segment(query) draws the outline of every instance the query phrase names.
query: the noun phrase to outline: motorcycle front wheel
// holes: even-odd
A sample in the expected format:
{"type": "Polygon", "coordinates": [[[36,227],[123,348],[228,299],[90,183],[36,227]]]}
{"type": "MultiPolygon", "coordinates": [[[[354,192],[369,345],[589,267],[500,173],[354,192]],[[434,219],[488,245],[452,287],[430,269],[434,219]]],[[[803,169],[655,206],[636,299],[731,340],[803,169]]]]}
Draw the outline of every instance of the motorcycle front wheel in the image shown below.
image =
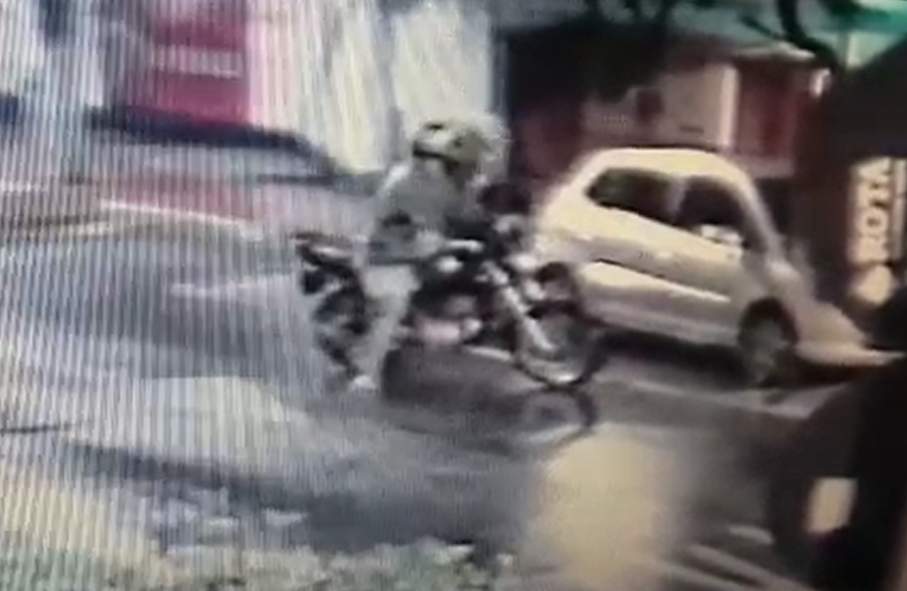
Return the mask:
{"type": "Polygon", "coordinates": [[[342,372],[346,377],[351,378],[356,372],[350,353],[361,340],[370,328],[372,312],[371,308],[372,304],[360,286],[346,286],[328,294],[315,308],[312,315],[316,342],[322,351],[342,372]]]}
{"type": "Polygon", "coordinates": [[[551,388],[558,389],[568,389],[581,385],[590,379],[606,359],[595,326],[572,306],[548,304],[533,310],[532,320],[544,335],[550,347],[543,347],[524,328],[518,328],[515,335],[513,357],[517,366],[530,377],[551,388]]]}

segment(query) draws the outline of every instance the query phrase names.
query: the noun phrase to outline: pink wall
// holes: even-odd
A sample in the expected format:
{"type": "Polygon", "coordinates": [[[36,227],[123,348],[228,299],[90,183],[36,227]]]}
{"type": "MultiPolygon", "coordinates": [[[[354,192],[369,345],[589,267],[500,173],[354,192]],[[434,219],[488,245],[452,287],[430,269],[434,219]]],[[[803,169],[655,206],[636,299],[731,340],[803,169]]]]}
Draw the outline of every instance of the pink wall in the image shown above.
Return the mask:
{"type": "Polygon", "coordinates": [[[148,3],[151,37],[136,75],[130,99],[131,106],[150,111],[186,117],[201,123],[243,125],[249,122],[249,80],[247,48],[247,13],[245,0],[182,0],[172,3],[148,3]]]}

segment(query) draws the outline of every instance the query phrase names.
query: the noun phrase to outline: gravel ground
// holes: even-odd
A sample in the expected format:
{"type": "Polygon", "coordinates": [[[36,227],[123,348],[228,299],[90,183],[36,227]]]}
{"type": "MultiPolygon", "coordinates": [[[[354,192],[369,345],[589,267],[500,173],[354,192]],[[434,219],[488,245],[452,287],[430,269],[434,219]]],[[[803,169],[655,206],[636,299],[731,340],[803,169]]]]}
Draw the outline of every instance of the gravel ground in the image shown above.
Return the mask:
{"type": "Polygon", "coordinates": [[[521,588],[518,575],[513,571],[513,559],[503,554],[478,563],[473,547],[446,544],[430,539],[404,546],[382,546],[365,553],[323,555],[306,548],[289,551],[251,551],[231,544],[185,547],[169,554],[166,569],[154,568],[148,564],[127,568],[117,568],[81,553],[56,550],[8,537],[0,563],[0,585],[7,591],[67,591],[108,589],[112,591],[215,591],[240,588],[255,591],[375,591],[402,589],[448,591],[514,591],[521,588]]]}

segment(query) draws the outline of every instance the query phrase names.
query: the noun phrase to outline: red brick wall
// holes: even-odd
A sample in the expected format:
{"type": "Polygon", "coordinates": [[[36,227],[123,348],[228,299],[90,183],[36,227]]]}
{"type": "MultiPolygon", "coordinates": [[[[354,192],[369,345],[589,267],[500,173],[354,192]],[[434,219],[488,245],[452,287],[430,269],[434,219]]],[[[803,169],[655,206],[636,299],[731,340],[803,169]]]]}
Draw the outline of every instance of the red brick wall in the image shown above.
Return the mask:
{"type": "Polygon", "coordinates": [[[808,80],[811,75],[810,70],[785,63],[743,62],[738,65],[740,86],[735,151],[743,155],[771,157],[793,157],[804,111],[810,100],[808,92],[808,80]]]}

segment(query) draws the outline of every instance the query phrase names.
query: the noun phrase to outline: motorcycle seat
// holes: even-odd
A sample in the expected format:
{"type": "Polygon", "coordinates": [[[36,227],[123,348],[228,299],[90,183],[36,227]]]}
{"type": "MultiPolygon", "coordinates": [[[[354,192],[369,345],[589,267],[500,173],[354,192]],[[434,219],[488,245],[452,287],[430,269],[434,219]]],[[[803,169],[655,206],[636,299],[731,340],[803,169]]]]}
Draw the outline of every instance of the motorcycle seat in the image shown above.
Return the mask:
{"type": "Polygon", "coordinates": [[[350,247],[343,247],[329,243],[325,239],[303,233],[293,236],[296,253],[302,260],[317,267],[335,268],[347,268],[353,266],[353,254],[350,247]]]}
{"type": "Polygon", "coordinates": [[[352,266],[353,262],[352,254],[348,251],[336,247],[324,245],[318,245],[308,247],[307,258],[313,263],[320,266],[333,267],[345,267],[352,266]]]}

